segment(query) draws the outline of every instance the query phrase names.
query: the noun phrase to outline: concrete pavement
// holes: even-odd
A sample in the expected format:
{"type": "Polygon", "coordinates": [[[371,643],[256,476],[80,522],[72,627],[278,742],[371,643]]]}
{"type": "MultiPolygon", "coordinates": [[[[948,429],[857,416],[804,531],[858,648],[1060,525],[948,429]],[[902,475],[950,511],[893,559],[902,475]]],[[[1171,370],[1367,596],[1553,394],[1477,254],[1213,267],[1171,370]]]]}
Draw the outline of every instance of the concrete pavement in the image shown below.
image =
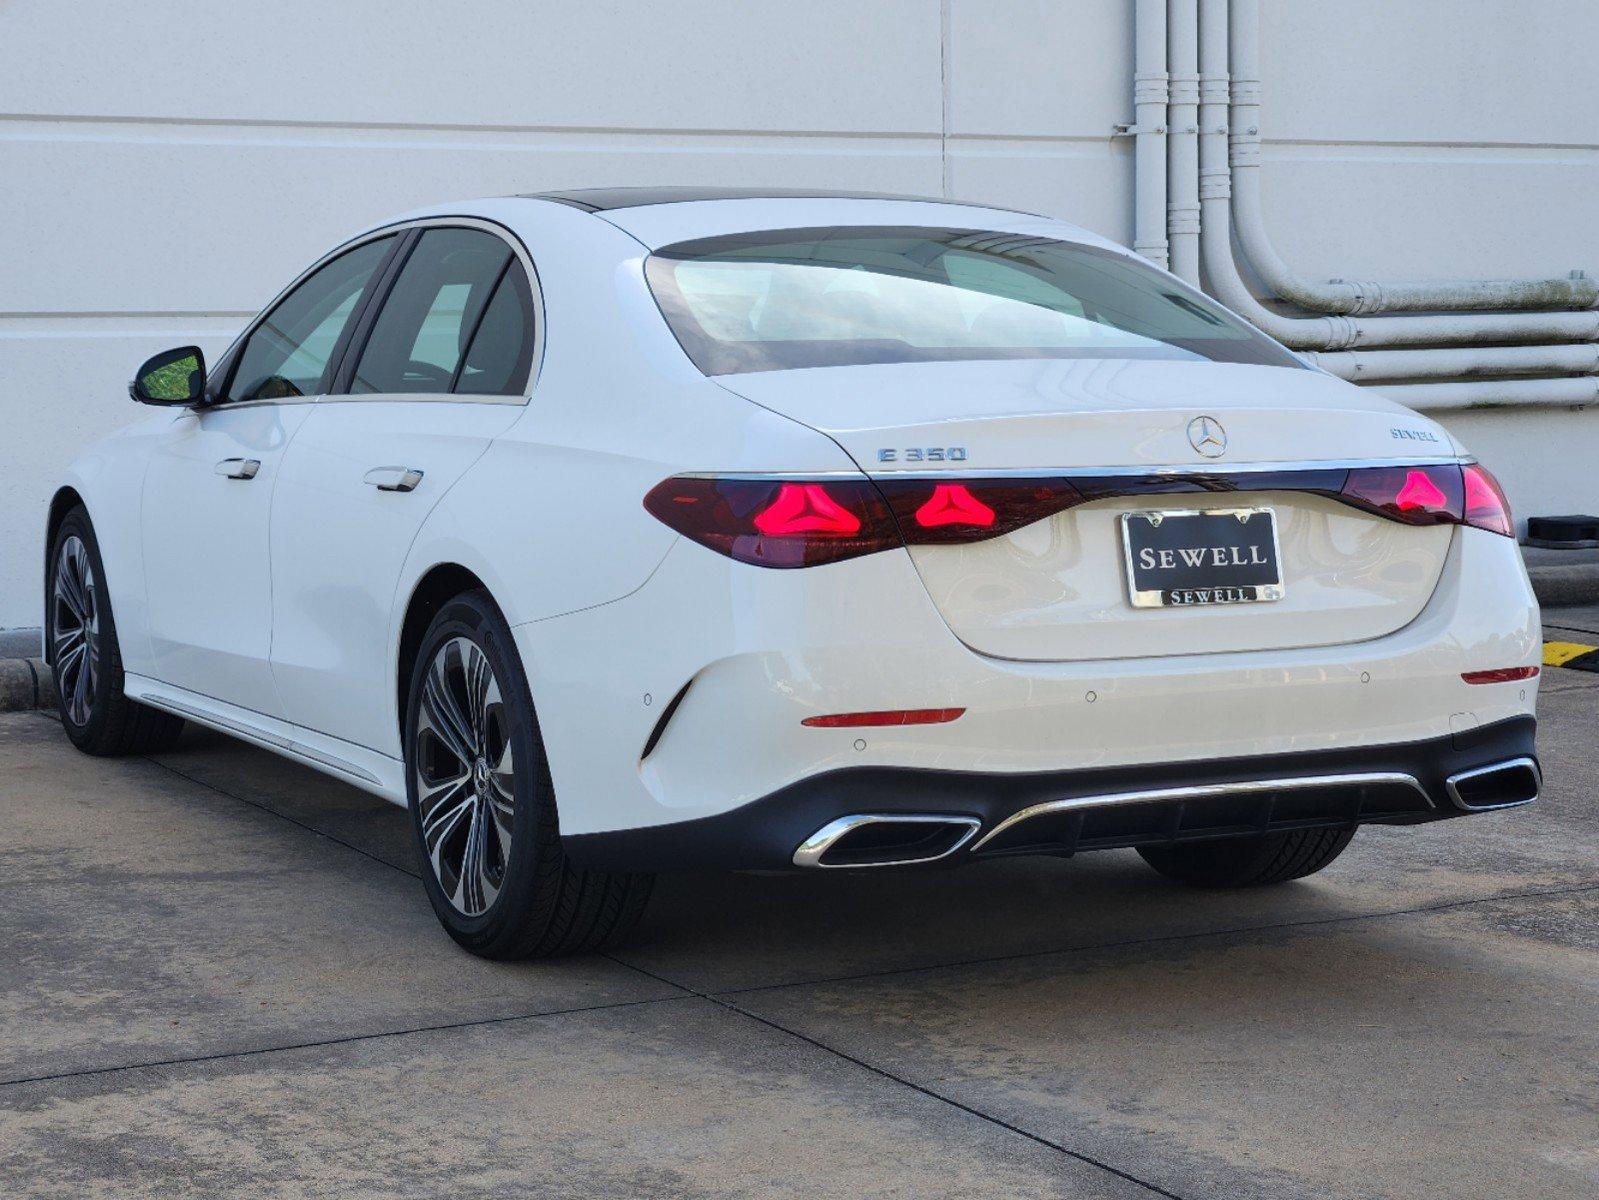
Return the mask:
{"type": "Polygon", "coordinates": [[[1599,908],[1599,675],[1550,670],[1541,712],[1547,796],[1532,808],[1407,830],[1365,829],[1333,868],[1309,881],[1256,893],[1193,893],[1162,881],[1128,852],[976,865],[961,872],[837,877],[665,876],[639,938],[611,955],[543,964],[487,965],[462,954],[438,929],[414,877],[403,812],[268,754],[201,732],[160,760],[93,760],[76,754],[44,714],[0,715],[0,1195],[10,1196],[451,1196],[492,1190],[540,1196],[783,1196],[1574,1197],[1599,1196],[1599,908]]]}

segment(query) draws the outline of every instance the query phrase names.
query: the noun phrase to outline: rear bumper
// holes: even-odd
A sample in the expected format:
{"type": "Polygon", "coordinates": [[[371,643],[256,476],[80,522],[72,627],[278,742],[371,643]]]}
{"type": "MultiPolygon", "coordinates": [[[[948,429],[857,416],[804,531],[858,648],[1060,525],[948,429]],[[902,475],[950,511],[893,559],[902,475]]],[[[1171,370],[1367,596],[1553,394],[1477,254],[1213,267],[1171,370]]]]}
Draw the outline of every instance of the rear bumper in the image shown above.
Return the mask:
{"type": "MultiPolygon", "coordinates": [[[[947,865],[971,858],[1026,854],[1067,855],[1091,849],[1154,845],[1297,828],[1421,823],[1526,803],[1536,797],[1535,720],[1529,715],[1439,738],[1391,745],[1238,758],[1025,774],[876,767],[847,768],[812,776],[721,815],[636,829],[566,836],[567,853],[584,865],[624,870],[717,869],[786,870],[796,866],[796,853],[820,831],[856,814],[942,816],[951,820],[950,842],[928,846],[928,860],[947,865]],[[1476,774],[1487,768],[1522,763],[1503,776],[1476,774]]],[[[897,860],[893,853],[875,855],[874,862],[851,862],[842,844],[838,859],[810,856],[812,866],[876,865],[897,860]]]]}
{"type": "Polygon", "coordinates": [[[1130,778],[1183,778],[1220,760],[1260,764],[1301,754],[1382,755],[1385,747],[1432,742],[1534,714],[1538,680],[1474,686],[1462,681],[1463,672],[1538,663],[1541,653],[1538,614],[1515,543],[1489,532],[1457,530],[1438,589],[1417,619],[1389,636],[1346,645],[1073,662],[1016,662],[981,655],[959,641],[934,608],[907,555],[889,552],[804,571],[769,571],[736,563],[690,543],[678,542],[643,588],[614,603],[515,628],[536,701],[565,835],[584,835],[672,826],[737,812],[791,790],[822,795],[832,779],[1015,778],[993,786],[1005,796],[1035,780],[1069,780],[1126,769],[1130,778]],[[966,710],[948,724],[857,729],[805,727],[816,715],[926,707],[966,710]]]}

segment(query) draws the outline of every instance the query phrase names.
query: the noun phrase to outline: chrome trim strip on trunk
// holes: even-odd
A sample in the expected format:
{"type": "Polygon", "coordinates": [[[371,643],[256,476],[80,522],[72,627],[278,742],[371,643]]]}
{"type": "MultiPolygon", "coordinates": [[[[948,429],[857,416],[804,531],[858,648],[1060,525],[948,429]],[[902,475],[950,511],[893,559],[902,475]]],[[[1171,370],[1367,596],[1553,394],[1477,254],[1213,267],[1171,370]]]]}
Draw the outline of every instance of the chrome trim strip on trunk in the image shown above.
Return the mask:
{"type": "Polygon", "coordinates": [[[949,469],[934,471],[919,468],[912,470],[883,469],[876,463],[871,470],[797,471],[689,471],[677,473],[674,478],[785,481],[821,479],[860,479],[863,475],[878,480],[898,479],[997,478],[1039,479],[1122,477],[1169,477],[1348,470],[1370,467],[1414,467],[1475,464],[1473,456],[1401,457],[1385,458],[1241,462],[1221,463],[1210,460],[1187,465],[1147,465],[1031,467],[1027,468],[985,468],[970,459],[946,465],[949,469]]]}
{"type": "Polygon", "coordinates": [[[1223,796],[1367,785],[1390,785],[1407,786],[1418,792],[1429,809],[1436,806],[1415,776],[1401,772],[1369,772],[1256,780],[1071,797],[1032,805],[1004,819],[971,847],[974,853],[1009,829],[1038,816],[1083,809],[1152,802],[1185,801],[1223,796]]]}
{"type": "Polygon", "coordinates": [[[977,832],[981,824],[979,818],[955,815],[878,813],[874,814],[857,814],[836,819],[819,829],[803,842],[793,855],[793,864],[799,867],[829,869],[847,869],[907,865],[934,862],[952,855],[966,845],[977,832]],[[854,863],[825,863],[820,860],[841,839],[858,828],[879,823],[920,824],[961,826],[966,829],[951,846],[937,854],[917,857],[854,863]]]}
{"type": "Polygon", "coordinates": [[[1541,794],[1542,782],[1541,771],[1536,761],[1530,757],[1522,756],[1451,775],[1446,781],[1446,788],[1450,798],[1457,807],[1468,812],[1482,812],[1521,806],[1537,800],[1541,794]],[[1483,805],[1469,803],[1462,798],[1457,786],[1462,781],[1500,772],[1522,770],[1531,770],[1534,786],[1533,794],[1527,798],[1483,805]]]}

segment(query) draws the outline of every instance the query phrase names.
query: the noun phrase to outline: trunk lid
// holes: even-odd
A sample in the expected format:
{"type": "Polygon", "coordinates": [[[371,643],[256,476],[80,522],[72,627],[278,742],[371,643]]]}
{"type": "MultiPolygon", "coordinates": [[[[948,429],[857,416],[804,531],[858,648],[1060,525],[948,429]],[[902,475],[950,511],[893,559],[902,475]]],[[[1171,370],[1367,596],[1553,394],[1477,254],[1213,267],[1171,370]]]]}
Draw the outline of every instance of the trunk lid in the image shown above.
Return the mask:
{"type": "MultiPolygon", "coordinates": [[[[958,637],[980,653],[1020,660],[1085,660],[1301,647],[1367,640],[1393,632],[1416,617],[1436,589],[1454,528],[1398,524],[1323,497],[1288,491],[1129,496],[1090,501],[997,538],[966,544],[911,547],[910,554],[935,606],[958,637]],[[1136,608],[1130,603],[1122,519],[1123,513],[1268,507],[1274,513],[1284,595],[1271,603],[1136,608]]],[[[894,364],[719,376],[723,387],[830,435],[875,479],[931,474],[978,478],[1004,471],[1073,474],[1235,470],[1253,465],[1437,461],[1459,453],[1441,427],[1392,402],[1317,372],[1236,364],[1101,359],[894,364]],[[1219,457],[1205,457],[1190,443],[1189,424],[1202,415],[1220,424],[1227,443],[1219,457]]]]}

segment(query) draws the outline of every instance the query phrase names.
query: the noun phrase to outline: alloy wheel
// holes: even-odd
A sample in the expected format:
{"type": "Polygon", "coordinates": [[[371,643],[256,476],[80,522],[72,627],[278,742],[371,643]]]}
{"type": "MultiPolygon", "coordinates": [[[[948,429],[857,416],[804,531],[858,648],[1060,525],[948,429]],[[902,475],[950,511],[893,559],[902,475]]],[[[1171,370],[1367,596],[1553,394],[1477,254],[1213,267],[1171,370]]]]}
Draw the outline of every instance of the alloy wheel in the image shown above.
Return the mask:
{"type": "Polygon", "coordinates": [[[76,726],[86,726],[90,716],[99,669],[99,607],[93,567],[87,547],[79,536],[73,535],[64,540],[58,553],[52,584],[52,655],[58,690],[67,717],[76,726]]]}
{"type": "Polygon", "coordinates": [[[436,880],[454,908],[468,916],[479,916],[489,909],[503,886],[511,853],[515,807],[514,764],[509,718],[496,677],[484,651],[470,639],[457,636],[441,644],[427,665],[420,699],[413,771],[424,850],[436,880]]]}

